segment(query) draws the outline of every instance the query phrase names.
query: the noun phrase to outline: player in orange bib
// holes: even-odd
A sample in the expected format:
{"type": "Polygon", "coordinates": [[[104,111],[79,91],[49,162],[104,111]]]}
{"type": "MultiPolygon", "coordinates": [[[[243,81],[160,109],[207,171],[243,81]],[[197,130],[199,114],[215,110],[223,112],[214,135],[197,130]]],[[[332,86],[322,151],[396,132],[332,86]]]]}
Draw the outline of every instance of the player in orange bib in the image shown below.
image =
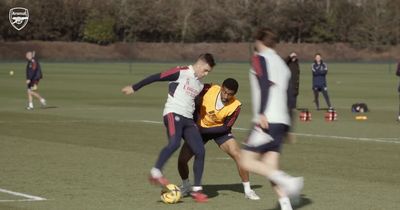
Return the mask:
{"type": "MultiPolygon", "coordinates": [[[[202,92],[198,97],[196,103],[196,109],[194,116],[200,131],[204,144],[213,139],[223,151],[229,155],[236,163],[238,170],[240,176],[244,187],[245,197],[252,200],[260,200],[259,196],[251,189],[249,179],[249,173],[241,168],[238,164],[240,157],[240,148],[231,132],[231,129],[237,118],[240,112],[241,107],[241,103],[235,96],[238,89],[238,83],[235,79],[229,78],[223,81],[223,86],[206,84],[202,92]]],[[[189,195],[191,185],[188,177],[189,173],[188,162],[193,157],[193,153],[186,143],[182,147],[179,156],[178,167],[179,173],[182,179],[182,183],[181,190],[183,195],[189,195]]]]}

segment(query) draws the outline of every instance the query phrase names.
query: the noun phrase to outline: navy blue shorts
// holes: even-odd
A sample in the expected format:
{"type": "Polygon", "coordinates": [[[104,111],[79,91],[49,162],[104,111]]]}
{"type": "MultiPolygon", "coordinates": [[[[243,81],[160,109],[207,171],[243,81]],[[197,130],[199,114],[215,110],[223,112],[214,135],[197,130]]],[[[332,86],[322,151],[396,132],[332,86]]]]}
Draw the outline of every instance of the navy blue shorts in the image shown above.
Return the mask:
{"type": "Polygon", "coordinates": [[[283,138],[286,136],[290,126],[283,124],[278,124],[270,123],[268,130],[263,129],[256,125],[253,127],[247,140],[246,140],[244,149],[247,150],[259,153],[265,153],[270,151],[279,152],[281,151],[281,146],[283,142],[283,138]]]}
{"type": "Polygon", "coordinates": [[[217,144],[219,146],[221,145],[228,140],[234,138],[233,134],[230,131],[229,133],[221,134],[202,134],[202,138],[205,145],[209,140],[213,139],[217,144]]]}

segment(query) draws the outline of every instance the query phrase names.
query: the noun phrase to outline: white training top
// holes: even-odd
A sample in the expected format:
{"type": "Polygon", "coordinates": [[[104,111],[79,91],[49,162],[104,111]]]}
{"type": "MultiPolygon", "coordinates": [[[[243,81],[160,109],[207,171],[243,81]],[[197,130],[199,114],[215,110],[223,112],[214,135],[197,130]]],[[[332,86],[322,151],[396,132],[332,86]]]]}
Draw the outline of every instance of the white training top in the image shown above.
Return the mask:
{"type": "Polygon", "coordinates": [[[164,108],[163,115],[165,115],[172,112],[183,116],[192,119],[193,117],[193,113],[195,109],[195,97],[202,91],[204,84],[196,77],[192,64],[187,69],[183,69],[179,71],[179,77],[177,80],[170,82],[170,87],[174,82],[174,85],[177,85],[173,92],[168,94],[168,98],[164,108]]]}
{"type": "MultiPolygon", "coordinates": [[[[287,94],[288,86],[291,75],[290,71],[286,64],[278,54],[272,49],[268,48],[267,50],[263,51],[257,54],[264,57],[266,61],[266,66],[268,78],[269,81],[267,81],[270,85],[266,108],[264,112],[266,116],[269,123],[278,123],[283,124],[290,125],[290,119],[288,107],[287,102],[288,98],[287,94]]],[[[257,79],[255,69],[254,71],[251,67],[250,72],[250,82],[253,106],[253,122],[257,123],[259,121],[260,99],[260,87],[257,79]]]]}

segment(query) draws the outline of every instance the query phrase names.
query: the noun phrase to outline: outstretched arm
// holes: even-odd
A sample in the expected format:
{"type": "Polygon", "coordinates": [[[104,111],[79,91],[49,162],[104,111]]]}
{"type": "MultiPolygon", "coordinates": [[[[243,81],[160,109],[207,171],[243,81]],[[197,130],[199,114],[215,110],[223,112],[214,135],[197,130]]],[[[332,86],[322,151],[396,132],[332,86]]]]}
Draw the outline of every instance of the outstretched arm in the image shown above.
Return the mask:
{"type": "Polygon", "coordinates": [[[161,81],[174,81],[178,79],[180,74],[179,72],[184,68],[182,67],[177,67],[173,68],[161,73],[157,73],[150,76],[130,86],[126,86],[121,90],[124,94],[128,95],[132,94],[137,91],[141,88],[145,86],[154,82],[161,81]]]}

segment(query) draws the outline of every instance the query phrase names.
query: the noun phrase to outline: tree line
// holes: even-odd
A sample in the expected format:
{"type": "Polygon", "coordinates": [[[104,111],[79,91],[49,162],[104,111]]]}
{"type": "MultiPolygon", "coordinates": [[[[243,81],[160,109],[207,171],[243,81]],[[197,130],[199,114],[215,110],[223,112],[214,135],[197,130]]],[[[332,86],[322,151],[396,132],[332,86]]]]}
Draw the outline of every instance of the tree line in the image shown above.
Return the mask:
{"type": "Polygon", "coordinates": [[[100,0],[0,0],[0,40],[9,41],[29,40],[90,42],[101,44],[107,44],[115,42],[242,42],[251,41],[255,28],[262,26],[269,26],[278,32],[281,42],[294,43],[332,43],[339,42],[350,43],[357,47],[379,49],[383,47],[400,44],[400,5],[397,0],[100,0]],[[9,9],[18,6],[28,8],[30,16],[28,25],[21,31],[14,30],[8,21],[8,15],[9,9]]]}

